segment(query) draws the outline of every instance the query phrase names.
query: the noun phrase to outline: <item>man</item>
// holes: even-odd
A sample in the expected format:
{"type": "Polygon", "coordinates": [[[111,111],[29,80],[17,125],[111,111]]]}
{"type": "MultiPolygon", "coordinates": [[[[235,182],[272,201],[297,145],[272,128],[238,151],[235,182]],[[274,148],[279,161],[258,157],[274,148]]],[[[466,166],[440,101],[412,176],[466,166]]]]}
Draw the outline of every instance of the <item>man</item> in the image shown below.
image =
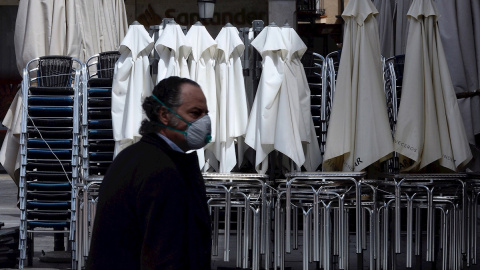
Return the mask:
{"type": "Polygon", "coordinates": [[[87,265],[88,270],[125,269],[210,269],[211,243],[211,229],[204,184],[195,152],[188,154],[187,151],[201,148],[208,142],[210,134],[210,121],[205,97],[198,84],[188,79],[176,77],[170,77],[163,80],[154,88],[152,96],[145,99],[143,108],[149,120],[143,120],[140,132],[143,136],[139,142],[125,149],[116,157],[105,176],[100,188],[96,217],[93,228],[92,239],[87,265]]]}

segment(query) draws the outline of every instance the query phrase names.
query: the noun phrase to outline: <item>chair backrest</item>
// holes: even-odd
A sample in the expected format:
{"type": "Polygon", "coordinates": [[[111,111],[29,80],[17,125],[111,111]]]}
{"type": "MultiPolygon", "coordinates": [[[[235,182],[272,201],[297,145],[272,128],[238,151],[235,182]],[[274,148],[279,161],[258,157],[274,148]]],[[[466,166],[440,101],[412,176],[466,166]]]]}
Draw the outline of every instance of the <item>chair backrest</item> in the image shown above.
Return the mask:
{"type": "Polygon", "coordinates": [[[400,82],[404,81],[403,80],[403,74],[404,68],[405,56],[403,53],[402,55],[398,55],[394,56],[394,64],[396,79],[400,82]]]}
{"type": "Polygon", "coordinates": [[[120,53],[117,51],[110,51],[106,52],[103,52],[99,53],[97,67],[98,68],[97,73],[98,78],[113,78],[114,72],[115,63],[116,63],[120,56],[120,53]]]}
{"type": "Polygon", "coordinates": [[[38,86],[43,87],[67,87],[71,85],[72,79],[73,60],[72,57],[66,56],[44,56],[39,58],[38,62],[38,66],[37,77],[38,86]]]}

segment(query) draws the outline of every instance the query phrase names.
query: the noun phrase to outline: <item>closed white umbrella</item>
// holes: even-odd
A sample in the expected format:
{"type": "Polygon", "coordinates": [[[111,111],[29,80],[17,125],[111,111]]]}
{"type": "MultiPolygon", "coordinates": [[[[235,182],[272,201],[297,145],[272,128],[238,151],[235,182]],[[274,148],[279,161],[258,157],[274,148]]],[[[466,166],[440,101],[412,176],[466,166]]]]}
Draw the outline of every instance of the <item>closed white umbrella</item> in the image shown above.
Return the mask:
{"type": "Polygon", "coordinates": [[[83,61],[98,53],[107,51],[118,50],[121,42],[125,36],[128,26],[124,1],[118,0],[67,0],[75,2],[76,23],[79,34],[81,37],[81,52],[78,58],[83,61]]]}
{"type": "Polygon", "coordinates": [[[115,37],[117,43],[114,45],[119,46],[121,42],[124,38],[128,29],[128,23],[126,11],[125,2],[124,0],[114,0],[114,5],[113,10],[115,22],[115,27],[114,31],[116,35],[115,37]]]}
{"type": "Polygon", "coordinates": [[[148,57],[154,46],[153,40],[143,26],[135,23],[130,26],[120,48],[121,55],[115,65],[112,89],[112,124],[115,144],[115,155],[128,146],[139,140],[140,137],[139,130],[142,120],[146,118],[142,109],[142,105],[144,98],[151,95],[153,84],[150,75],[149,61],[148,57]]]}
{"type": "Polygon", "coordinates": [[[277,150],[289,158],[299,167],[305,163],[305,154],[303,149],[301,132],[305,132],[305,130],[300,131],[299,124],[301,113],[298,93],[296,93],[296,82],[285,76],[287,67],[285,61],[289,55],[289,49],[283,37],[281,29],[276,26],[269,26],[264,28],[260,34],[252,41],[252,45],[262,56],[262,74],[257,92],[249,119],[246,135],[245,142],[256,151],[255,169],[259,172],[265,172],[268,167],[268,161],[267,156],[272,150],[277,150]]]}
{"type": "MultiPolygon", "coordinates": [[[[216,127],[218,116],[217,91],[216,86],[214,64],[215,66],[215,58],[214,60],[217,45],[216,41],[212,38],[204,26],[198,22],[190,28],[186,36],[186,42],[192,46],[192,52],[188,59],[188,65],[190,74],[189,77],[200,85],[206,98],[212,127],[212,142],[215,141],[216,135],[216,127]]],[[[205,155],[203,149],[198,149],[197,154],[201,169],[205,164],[205,155]]]]}
{"type": "Polygon", "coordinates": [[[22,92],[18,91],[9,108],[3,120],[2,124],[8,128],[7,132],[0,150],[0,162],[6,171],[18,186],[19,185],[20,153],[20,144],[21,124],[21,120],[22,112],[21,114],[22,102],[22,92]]]}
{"type": "Polygon", "coordinates": [[[393,150],[393,143],[387,113],[383,82],[383,76],[377,23],[374,15],[378,13],[371,0],[350,0],[342,16],[345,21],[344,39],[333,104],[327,136],[323,165],[324,171],[361,171],[371,164],[388,156],[393,150]]]}
{"type": "Polygon", "coordinates": [[[300,138],[304,148],[305,160],[304,165],[307,171],[315,171],[317,167],[321,164],[322,158],[320,149],[316,135],[313,120],[311,113],[311,94],[303,65],[301,59],[308,48],[294,29],[290,27],[282,27],[282,34],[288,49],[288,53],[285,62],[286,65],[284,83],[287,83],[289,93],[291,94],[291,98],[297,98],[299,106],[298,105],[299,113],[295,113],[298,115],[298,129],[300,134],[300,138]]]}
{"type": "Polygon", "coordinates": [[[395,151],[415,162],[404,170],[414,170],[421,169],[430,164],[436,162],[443,167],[456,171],[469,162],[472,157],[449,72],[447,63],[437,25],[437,13],[432,0],[414,0],[408,14],[410,22],[402,88],[402,97],[399,109],[395,138],[395,151]]]}
{"type": "Polygon", "coordinates": [[[14,40],[15,50],[17,61],[17,67],[21,75],[23,69],[29,61],[40,56],[53,55],[66,55],[67,51],[66,35],[67,31],[66,23],[65,0],[22,0],[19,4],[15,28],[14,40]]]}
{"type": "Polygon", "coordinates": [[[106,51],[117,50],[126,33],[127,23],[124,0],[101,0],[22,0],[19,4],[16,23],[14,40],[17,59],[17,67],[20,73],[28,61],[41,56],[52,55],[65,55],[77,58],[84,61],[95,54],[106,51]]]}
{"type": "Polygon", "coordinates": [[[166,25],[155,44],[155,48],[159,56],[158,71],[156,83],[157,83],[166,78],[172,76],[176,76],[188,78],[190,77],[187,60],[192,50],[179,24],[172,22],[166,25]]]}
{"type": "MultiPolygon", "coordinates": [[[[235,148],[235,142],[245,135],[248,119],[248,110],[241,58],[243,55],[245,47],[239,36],[238,29],[228,24],[220,31],[215,40],[218,44],[216,55],[216,62],[215,69],[217,89],[218,110],[217,133],[215,143],[207,149],[213,152],[216,158],[219,162],[218,172],[227,173],[231,171],[237,163],[237,158],[235,148]]],[[[239,156],[243,156],[241,152],[239,156]]]]}

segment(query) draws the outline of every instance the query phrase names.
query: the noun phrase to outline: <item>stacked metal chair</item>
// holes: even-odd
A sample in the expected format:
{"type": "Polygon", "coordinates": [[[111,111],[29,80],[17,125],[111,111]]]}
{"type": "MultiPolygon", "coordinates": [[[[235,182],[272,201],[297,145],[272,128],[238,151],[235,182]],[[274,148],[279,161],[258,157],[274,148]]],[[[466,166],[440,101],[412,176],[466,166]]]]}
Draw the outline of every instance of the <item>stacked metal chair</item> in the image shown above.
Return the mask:
{"type": "Polygon", "coordinates": [[[111,51],[98,54],[91,57],[87,60],[86,67],[87,71],[84,76],[86,83],[82,90],[83,91],[82,122],[82,152],[81,156],[82,164],[82,169],[81,182],[77,185],[79,199],[77,202],[78,223],[77,238],[81,239],[77,248],[77,265],[79,269],[84,266],[88,255],[91,232],[95,215],[96,206],[98,199],[98,191],[103,177],[113,160],[114,146],[111,113],[111,96],[114,68],[116,62],[121,54],[117,51],[111,51]]]}
{"type": "Polygon", "coordinates": [[[467,175],[467,188],[466,186],[467,193],[465,194],[467,202],[468,207],[465,209],[467,214],[467,218],[466,220],[467,224],[466,231],[467,236],[466,237],[467,242],[466,251],[466,265],[469,266],[473,265],[477,265],[477,253],[478,219],[479,219],[478,212],[478,200],[480,193],[480,172],[468,172],[467,175]]]}
{"type": "Polygon", "coordinates": [[[333,101],[335,90],[336,78],[340,62],[341,52],[340,50],[329,53],[326,57],[325,56],[323,81],[322,83],[324,91],[322,95],[321,120],[322,128],[321,143],[320,145],[322,153],[323,154],[325,150],[326,139],[331,110],[333,105],[333,101]]]}
{"type": "MultiPolygon", "coordinates": [[[[394,137],[397,118],[399,104],[400,104],[401,93],[403,78],[403,68],[405,59],[405,55],[397,55],[384,60],[384,63],[383,67],[384,71],[384,81],[388,116],[392,133],[392,137],[394,137]]],[[[385,165],[384,171],[391,173],[398,173],[400,168],[398,157],[395,152],[392,158],[385,162],[384,167],[385,165]]]]}
{"type": "Polygon", "coordinates": [[[34,233],[39,232],[69,234],[72,253],[72,260],[75,260],[76,192],[75,187],[78,179],[79,135],[79,92],[82,82],[83,63],[74,58],[62,56],[49,56],[31,60],[23,71],[22,94],[23,99],[21,137],[21,159],[19,193],[21,215],[20,222],[20,259],[19,266],[22,270],[28,253],[29,265],[33,254],[34,233]]]}
{"type": "Polygon", "coordinates": [[[298,242],[299,232],[302,231],[303,239],[303,269],[309,269],[309,263],[318,262],[318,266],[325,269],[333,269],[333,256],[338,256],[338,269],[348,269],[349,253],[349,239],[350,231],[349,226],[350,210],[355,211],[355,243],[358,249],[357,253],[362,253],[362,212],[364,205],[356,202],[361,202],[361,183],[366,173],[318,172],[294,172],[286,175],[286,180],[280,183],[277,188],[277,198],[275,206],[275,252],[275,267],[285,268],[284,261],[285,253],[290,253],[292,249],[298,249],[298,242]],[[304,221],[301,227],[297,222],[300,215],[304,221]]]}
{"type": "Polygon", "coordinates": [[[261,260],[260,255],[265,254],[265,263],[268,269],[270,260],[269,256],[270,252],[270,236],[269,232],[271,209],[271,198],[267,183],[268,176],[260,174],[250,174],[232,173],[228,174],[214,173],[203,173],[207,190],[207,197],[211,215],[213,218],[213,239],[212,256],[218,256],[218,248],[220,224],[219,216],[222,211],[224,215],[223,229],[224,233],[223,249],[224,261],[230,261],[230,241],[232,218],[232,212],[237,213],[236,220],[236,267],[242,268],[260,269],[261,260]],[[250,249],[252,253],[250,258],[250,249]]]}
{"type": "Polygon", "coordinates": [[[103,52],[88,59],[87,64],[88,81],[87,86],[84,90],[82,116],[82,174],[84,179],[94,176],[103,176],[113,160],[114,144],[111,114],[111,97],[114,66],[120,55],[119,51],[112,51],[110,52],[103,52]]]}
{"type": "Polygon", "coordinates": [[[327,71],[325,63],[325,58],[321,55],[307,50],[302,59],[302,62],[304,66],[305,72],[311,93],[311,112],[317,137],[321,150],[321,154],[323,155],[325,151],[326,125],[326,116],[323,109],[326,105],[321,102],[327,101],[321,97],[328,96],[326,89],[323,83],[327,75],[327,71]]]}
{"type": "Polygon", "coordinates": [[[420,266],[417,264],[422,264],[421,255],[425,254],[425,262],[436,262],[441,265],[442,269],[461,269],[466,246],[466,210],[465,183],[466,175],[460,173],[440,174],[391,174],[386,176],[382,187],[394,194],[383,196],[385,203],[381,212],[383,224],[385,228],[383,232],[383,249],[382,261],[383,269],[389,269],[395,267],[396,255],[402,252],[406,254],[405,268],[413,268],[413,255],[417,256],[415,268],[420,266]],[[422,236],[424,229],[426,233],[426,249],[422,252],[422,236]],[[402,223],[406,228],[406,237],[402,239],[402,223]],[[439,253],[441,260],[435,258],[439,253]],[[392,224],[391,229],[388,229],[388,224],[392,224]],[[407,245],[402,248],[402,243],[407,245]]]}

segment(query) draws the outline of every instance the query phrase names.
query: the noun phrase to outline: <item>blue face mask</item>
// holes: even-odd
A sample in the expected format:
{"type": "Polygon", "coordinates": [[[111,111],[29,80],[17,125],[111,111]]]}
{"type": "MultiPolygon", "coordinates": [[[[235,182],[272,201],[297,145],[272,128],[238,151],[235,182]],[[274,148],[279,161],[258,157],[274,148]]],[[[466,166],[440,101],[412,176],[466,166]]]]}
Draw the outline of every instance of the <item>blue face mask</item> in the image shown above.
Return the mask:
{"type": "Polygon", "coordinates": [[[188,127],[186,131],[179,130],[169,126],[167,126],[159,122],[154,123],[158,125],[166,128],[183,134],[190,149],[194,150],[199,149],[203,147],[211,141],[211,121],[209,116],[205,115],[199,119],[193,122],[188,122],[174,111],[163,103],[162,101],[152,94],[152,97],[163,106],[172,113],[178,118],[186,123],[188,127]]]}

